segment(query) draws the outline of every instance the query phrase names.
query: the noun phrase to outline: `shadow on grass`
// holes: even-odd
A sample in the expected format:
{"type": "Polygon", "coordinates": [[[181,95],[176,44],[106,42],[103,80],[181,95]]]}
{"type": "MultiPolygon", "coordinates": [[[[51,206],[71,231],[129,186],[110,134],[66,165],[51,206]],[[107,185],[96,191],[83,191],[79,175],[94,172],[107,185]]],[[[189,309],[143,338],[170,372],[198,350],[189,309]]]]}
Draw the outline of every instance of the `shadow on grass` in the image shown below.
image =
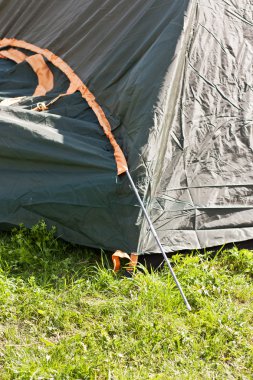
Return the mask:
{"type": "Polygon", "coordinates": [[[26,281],[33,276],[37,284],[44,286],[55,286],[59,283],[65,282],[66,284],[82,278],[86,278],[93,275],[96,271],[98,267],[111,268],[110,256],[101,250],[88,248],[68,243],[60,239],[55,238],[55,228],[48,230],[44,221],[41,221],[30,230],[21,225],[10,232],[2,232],[0,235],[0,271],[8,276],[19,278],[26,281]]]}
{"type": "MultiPolygon", "coordinates": [[[[30,230],[21,225],[10,232],[0,233],[0,271],[8,276],[20,278],[25,281],[34,276],[37,284],[44,286],[56,286],[59,284],[72,282],[79,279],[90,278],[97,273],[98,268],[104,268],[112,271],[111,252],[105,252],[98,249],[94,249],[68,243],[60,239],[55,238],[56,231],[55,227],[48,231],[45,221],[41,221],[30,230]]],[[[173,259],[173,255],[185,256],[188,255],[196,255],[205,256],[207,260],[213,259],[222,252],[233,248],[240,249],[252,249],[253,245],[253,241],[249,240],[235,244],[233,243],[201,250],[170,253],[168,256],[173,259]]],[[[159,254],[140,255],[138,260],[141,268],[145,267],[148,271],[159,270],[164,267],[163,257],[159,254]]],[[[127,273],[123,270],[121,274],[125,275],[127,273]]]]}

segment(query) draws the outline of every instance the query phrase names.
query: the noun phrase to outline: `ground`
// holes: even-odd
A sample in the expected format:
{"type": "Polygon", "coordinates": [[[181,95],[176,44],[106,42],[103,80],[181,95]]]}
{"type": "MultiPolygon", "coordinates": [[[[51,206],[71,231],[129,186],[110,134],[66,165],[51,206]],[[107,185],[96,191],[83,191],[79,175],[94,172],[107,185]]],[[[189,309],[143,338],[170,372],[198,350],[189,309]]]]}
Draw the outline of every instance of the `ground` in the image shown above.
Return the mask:
{"type": "Polygon", "coordinates": [[[0,379],[45,379],[138,380],[155,379],[159,380],[178,379],[252,379],[253,369],[253,251],[233,249],[202,253],[195,252],[186,256],[175,255],[171,261],[193,309],[192,313],[187,311],[167,269],[157,273],[149,273],[141,267],[131,280],[113,273],[108,255],[67,244],[54,238],[54,230],[48,232],[43,221],[29,232],[23,227],[9,234],[1,234],[0,242],[0,379]]]}

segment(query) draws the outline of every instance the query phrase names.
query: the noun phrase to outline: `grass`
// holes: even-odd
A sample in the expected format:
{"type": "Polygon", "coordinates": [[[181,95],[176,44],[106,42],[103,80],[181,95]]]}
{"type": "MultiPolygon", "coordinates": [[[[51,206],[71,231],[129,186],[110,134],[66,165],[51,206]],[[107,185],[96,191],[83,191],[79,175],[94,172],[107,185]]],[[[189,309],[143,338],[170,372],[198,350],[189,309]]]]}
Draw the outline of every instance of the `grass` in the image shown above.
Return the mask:
{"type": "Polygon", "coordinates": [[[253,251],[233,249],[220,252],[183,256],[175,255],[173,259],[174,269],[194,310],[188,313],[167,269],[159,273],[137,272],[132,280],[113,274],[104,254],[100,255],[62,242],[54,238],[54,230],[48,232],[43,221],[29,232],[23,227],[10,234],[1,234],[0,242],[0,379],[48,379],[140,380],[151,379],[162,380],[179,379],[252,379],[253,369],[253,251]]]}

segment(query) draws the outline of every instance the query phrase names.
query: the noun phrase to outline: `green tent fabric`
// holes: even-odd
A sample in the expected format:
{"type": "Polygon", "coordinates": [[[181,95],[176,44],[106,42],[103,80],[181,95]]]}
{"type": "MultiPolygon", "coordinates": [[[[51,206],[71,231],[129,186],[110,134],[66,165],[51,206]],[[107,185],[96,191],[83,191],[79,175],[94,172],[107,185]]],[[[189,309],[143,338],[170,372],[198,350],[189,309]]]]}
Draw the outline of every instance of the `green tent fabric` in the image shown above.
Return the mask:
{"type": "MultiPolygon", "coordinates": [[[[0,4],[1,38],[16,38],[50,50],[69,64],[96,97],[111,124],[113,132],[125,155],[132,175],[166,251],[207,247],[234,241],[247,240],[253,238],[252,137],[252,22],[253,6],[247,1],[183,0],[156,0],[140,1],[108,0],[103,2],[96,0],[31,1],[1,0],[0,4]]],[[[54,74],[55,86],[45,97],[32,97],[33,92],[37,84],[37,77],[26,62],[16,64],[8,60],[0,59],[0,100],[17,97],[23,97],[11,105],[0,104],[0,170],[2,180],[0,190],[0,224],[3,229],[23,222],[28,228],[42,218],[50,225],[56,225],[60,237],[72,242],[104,249],[143,253],[159,251],[144,219],[137,201],[125,175],[118,177],[112,148],[92,111],[78,93],[61,98],[44,112],[32,111],[39,101],[48,102],[67,89],[69,83],[66,77],[49,62],[48,65],[54,74]]]]}

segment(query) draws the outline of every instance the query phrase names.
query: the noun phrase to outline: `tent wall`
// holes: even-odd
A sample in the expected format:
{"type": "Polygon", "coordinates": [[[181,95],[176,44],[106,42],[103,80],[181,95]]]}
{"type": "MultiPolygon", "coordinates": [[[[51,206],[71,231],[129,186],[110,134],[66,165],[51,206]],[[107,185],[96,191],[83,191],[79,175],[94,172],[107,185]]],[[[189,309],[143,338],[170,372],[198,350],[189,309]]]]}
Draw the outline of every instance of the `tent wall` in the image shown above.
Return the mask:
{"type": "MultiPolygon", "coordinates": [[[[252,25],[253,6],[248,0],[232,1],[199,0],[195,12],[195,16],[192,25],[192,35],[189,41],[184,61],[184,72],[180,79],[180,91],[177,97],[172,122],[167,124],[168,134],[163,143],[166,148],[158,159],[159,165],[155,167],[154,174],[150,176],[155,179],[149,193],[149,210],[158,233],[167,251],[200,248],[247,240],[253,238],[253,169],[252,132],[253,94],[252,89],[253,79],[252,64],[253,48],[252,25]]],[[[149,233],[146,239],[142,239],[142,251],[157,251],[152,237],[149,233]]]]}

